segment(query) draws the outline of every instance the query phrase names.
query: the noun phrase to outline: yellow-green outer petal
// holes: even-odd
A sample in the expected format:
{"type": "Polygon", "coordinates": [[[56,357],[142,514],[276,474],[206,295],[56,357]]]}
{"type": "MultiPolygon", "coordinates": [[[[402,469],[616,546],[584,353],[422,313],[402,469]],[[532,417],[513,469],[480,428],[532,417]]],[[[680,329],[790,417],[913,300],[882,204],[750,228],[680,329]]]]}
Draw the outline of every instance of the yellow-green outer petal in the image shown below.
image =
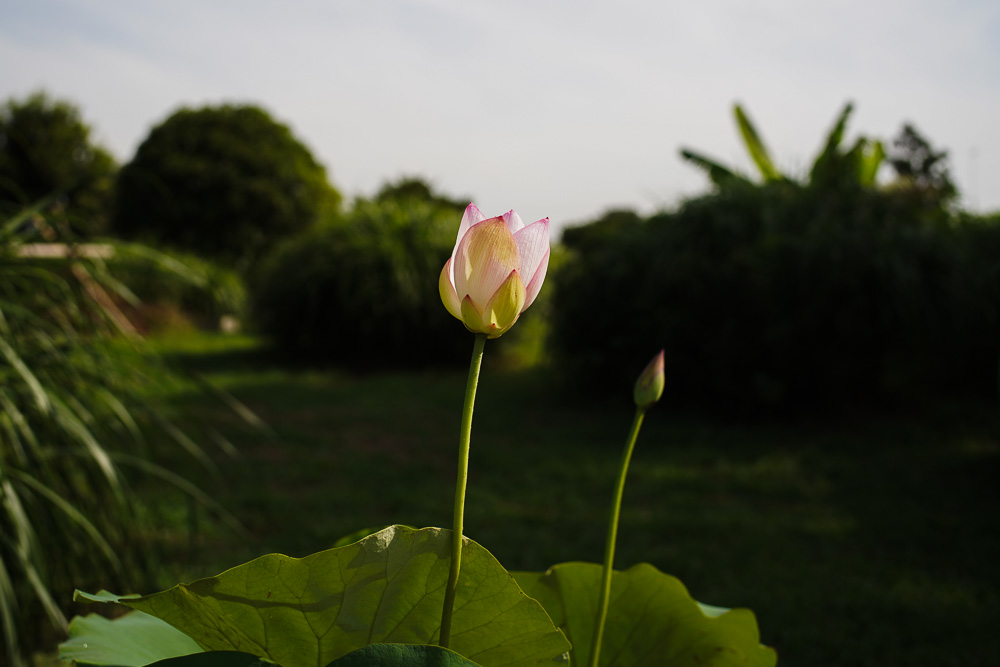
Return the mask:
{"type": "Polygon", "coordinates": [[[466,295],[461,303],[461,310],[462,316],[461,318],[467,329],[474,333],[491,333],[493,329],[484,319],[470,296],[466,295]]]}
{"type": "Polygon", "coordinates": [[[462,321],[461,303],[451,280],[450,272],[451,258],[449,258],[441,272],[439,278],[439,293],[442,301],[448,312],[458,319],[462,321]]]}
{"type": "Polygon", "coordinates": [[[517,271],[512,271],[484,308],[483,320],[487,320],[497,328],[490,334],[489,338],[497,338],[509,329],[516,321],[520,314],[526,298],[526,288],[517,271]]]}

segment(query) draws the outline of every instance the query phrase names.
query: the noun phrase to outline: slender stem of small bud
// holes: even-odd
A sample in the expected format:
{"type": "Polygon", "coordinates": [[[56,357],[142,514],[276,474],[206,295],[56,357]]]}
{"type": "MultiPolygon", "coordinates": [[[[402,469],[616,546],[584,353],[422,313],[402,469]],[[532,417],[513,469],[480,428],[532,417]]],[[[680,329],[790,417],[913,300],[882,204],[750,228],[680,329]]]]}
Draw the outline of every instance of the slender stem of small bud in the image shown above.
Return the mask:
{"type": "Polygon", "coordinates": [[[599,602],[592,640],[589,667],[598,667],[603,634],[609,607],[613,567],[618,525],[625,481],[631,457],[645,413],[644,408],[637,408],[621,460],[613,497],[609,521],[599,602]]]}
{"type": "Polygon", "coordinates": [[[464,522],[464,509],[467,481],[472,419],[479,374],[487,334],[475,334],[475,341],[470,365],[462,416],[459,446],[459,456],[454,508],[454,516],[452,534],[452,550],[448,581],[446,589],[443,609],[439,645],[447,648],[450,640],[453,610],[461,564],[464,522]]]}

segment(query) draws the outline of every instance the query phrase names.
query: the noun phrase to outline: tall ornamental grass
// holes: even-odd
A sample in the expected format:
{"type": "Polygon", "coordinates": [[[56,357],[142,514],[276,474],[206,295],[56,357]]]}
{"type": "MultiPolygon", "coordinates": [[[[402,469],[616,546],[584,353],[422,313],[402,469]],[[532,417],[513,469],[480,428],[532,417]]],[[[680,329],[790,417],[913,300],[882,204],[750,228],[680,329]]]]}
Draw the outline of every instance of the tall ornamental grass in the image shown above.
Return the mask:
{"type": "Polygon", "coordinates": [[[210,503],[215,503],[180,476],[154,463],[152,452],[161,433],[207,463],[207,455],[169,420],[161,407],[142,400],[142,385],[147,382],[134,329],[119,307],[135,297],[110,275],[101,257],[107,249],[51,243],[65,237],[64,218],[52,206],[40,205],[0,224],[0,619],[4,658],[11,665],[21,664],[26,654],[68,630],[64,611],[69,592],[82,581],[111,582],[131,586],[151,581],[148,509],[138,502],[128,483],[136,472],[156,476],[210,503]],[[123,347],[136,347],[135,354],[122,355],[123,347]]]}

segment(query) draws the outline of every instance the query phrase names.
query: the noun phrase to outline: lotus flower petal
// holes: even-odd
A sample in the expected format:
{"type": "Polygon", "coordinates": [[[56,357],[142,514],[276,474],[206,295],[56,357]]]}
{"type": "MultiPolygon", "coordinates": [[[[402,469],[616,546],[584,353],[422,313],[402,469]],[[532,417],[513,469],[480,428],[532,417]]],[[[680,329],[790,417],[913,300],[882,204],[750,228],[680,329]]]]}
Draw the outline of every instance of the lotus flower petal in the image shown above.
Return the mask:
{"type": "Polygon", "coordinates": [[[515,211],[511,210],[501,216],[511,233],[515,234],[525,227],[523,221],[515,211]]]}
{"type": "Polygon", "coordinates": [[[498,216],[481,222],[471,227],[459,244],[453,259],[454,286],[458,296],[470,295],[476,304],[486,304],[511,273],[519,268],[520,260],[517,245],[502,219],[498,216]]]}
{"type": "Polygon", "coordinates": [[[459,319],[462,319],[461,308],[461,302],[454,287],[451,268],[453,259],[449,258],[442,270],[439,277],[439,293],[443,303],[450,314],[459,319]]]}
{"type": "Polygon", "coordinates": [[[461,318],[467,329],[475,333],[491,333],[492,329],[486,321],[485,323],[482,313],[474,303],[470,296],[466,295],[461,303],[461,318]]]}
{"type": "Polygon", "coordinates": [[[534,275],[529,281],[526,286],[526,297],[523,309],[527,309],[532,304],[539,292],[546,276],[550,253],[547,248],[542,262],[536,271],[534,275]]]}
{"type": "Polygon", "coordinates": [[[496,327],[496,331],[490,334],[490,338],[496,338],[513,326],[522,311],[525,298],[525,286],[517,271],[512,271],[484,308],[483,321],[496,327]]]}
{"type": "Polygon", "coordinates": [[[526,298],[522,310],[531,305],[540,289],[547,271],[547,266],[550,254],[549,231],[549,219],[545,218],[525,227],[514,235],[514,239],[518,247],[521,260],[520,273],[527,282],[527,288],[526,298]]]}
{"type": "MultiPolygon", "coordinates": [[[[487,218],[475,204],[470,203],[465,210],[461,221],[452,254],[452,257],[454,257],[460,243],[470,228],[487,218]]],[[[453,285],[454,285],[454,274],[449,274],[453,285]]]]}

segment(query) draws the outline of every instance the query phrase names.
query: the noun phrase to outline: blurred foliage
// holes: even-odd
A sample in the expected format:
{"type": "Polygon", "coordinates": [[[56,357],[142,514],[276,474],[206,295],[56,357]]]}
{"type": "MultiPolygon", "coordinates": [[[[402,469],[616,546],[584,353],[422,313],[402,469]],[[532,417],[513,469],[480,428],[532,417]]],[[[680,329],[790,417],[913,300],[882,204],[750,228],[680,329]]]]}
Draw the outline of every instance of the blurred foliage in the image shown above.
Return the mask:
{"type": "Polygon", "coordinates": [[[138,474],[165,482],[217,509],[217,503],[182,477],[156,463],[157,455],[178,447],[211,468],[208,455],[169,419],[163,405],[144,398],[151,371],[161,380],[171,375],[142,347],[122,309],[134,301],[134,293],[111,275],[96,248],[56,243],[29,244],[25,241],[71,239],[68,220],[60,206],[43,203],[0,223],[0,610],[3,653],[0,664],[24,665],[23,657],[65,631],[66,592],[85,585],[128,588],[153,584],[154,525],[161,509],[138,502],[129,484],[138,474]],[[57,254],[36,253],[41,247],[59,250],[57,254]]]}
{"type": "Polygon", "coordinates": [[[594,221],[584,225],[565,228],[562,233],[561,243],[566,247],[581,252],[590,252],[595,251],[608,242],[624,234],[628,234],[633,227],[643,221],[642,217],[633,210],[623,209],[614,209],[606,212],[594,221]]]}
{"type": "Polygon", "coordinates": [[[916,201],[903,189],[866,187],[856,179],[815,178],[808,185],[781,178],[760,184],[731,180],[717,192],[687,202],[675,212],[658,214],[643,222],[619,213],[565,234],[572,256],[555,278],[553,340],[560,365],[584,386],[623,391],[651,353],[666,347],[667,399],[725,413],[767,410],[820,410],[873,401],[903,401],[949,392],[989,396],[996,391],[1000,328],[999,220],[955,215],[916,201]]]}
{"type": "Polygon", "coordinates": [[[894,139],[888,157],[889,162],[897,174],[897,181],[892,185],[914,199],[916,204],[928,209],[942,208],[950,204],[958,194],[957,188],[951,180],[946,151],[936,151],[911,123],[906,123],[894,139]]]}
{"type": "Polygon", "coordinates": [[[386,187],[372,200],[358,199],[342,221],[317,227],[276,247],[252,276],[250,285],[253,314],[257,326],[283,353],[316,362],[365,367],[429,366],[463,359],[471,346],[463,326],[443,309],[436,284],[442,267],[452,251],[464,206],[403,183],[404,188],[386,187]]]}
{"type": "Polygon", "coordinates": [[[271,245],[311,226],[318,220],[336,214],[341,195],[328,183],[326,171],[288,129],[257,106],[222,106],[180,110],[152,129],[132,160],[122,168],[117,185],[113,229],[125,237],[160,243],[234,263],[244,270],[271,245]]]}
{"type": "Polygon", "coordinates": [[[39,91],[22,101],[10,100],[0,108],[0,220],[15,215],[24,208],[45,197],[58,196],[66,202],[66,210],[72,212],[71,224],[77,235],[89,236],[106,231],[113,184],[117,166],[109,153],[92,141],[90,127],[82,120],[79,110],[71,103],[51,99],[39,91]]]}
{"type": "MultiPolygon", "coordinates": [[[[159,251],[140,244],[114,243],[115,254],[109,268],[117,279],[128,287],[141,304],[139,316],[155,320],[155,313],[149,312],[165,307],[170,307],[202,328],[213,329],[219,326],[220,318],[230,316],[239,319],[245,315],[247,296],[243,278],[234,270],[191,253],[176,251],[159,251]]],[[[147,325],[154,328],[162,323],[150,320],[147,325]]]]}

